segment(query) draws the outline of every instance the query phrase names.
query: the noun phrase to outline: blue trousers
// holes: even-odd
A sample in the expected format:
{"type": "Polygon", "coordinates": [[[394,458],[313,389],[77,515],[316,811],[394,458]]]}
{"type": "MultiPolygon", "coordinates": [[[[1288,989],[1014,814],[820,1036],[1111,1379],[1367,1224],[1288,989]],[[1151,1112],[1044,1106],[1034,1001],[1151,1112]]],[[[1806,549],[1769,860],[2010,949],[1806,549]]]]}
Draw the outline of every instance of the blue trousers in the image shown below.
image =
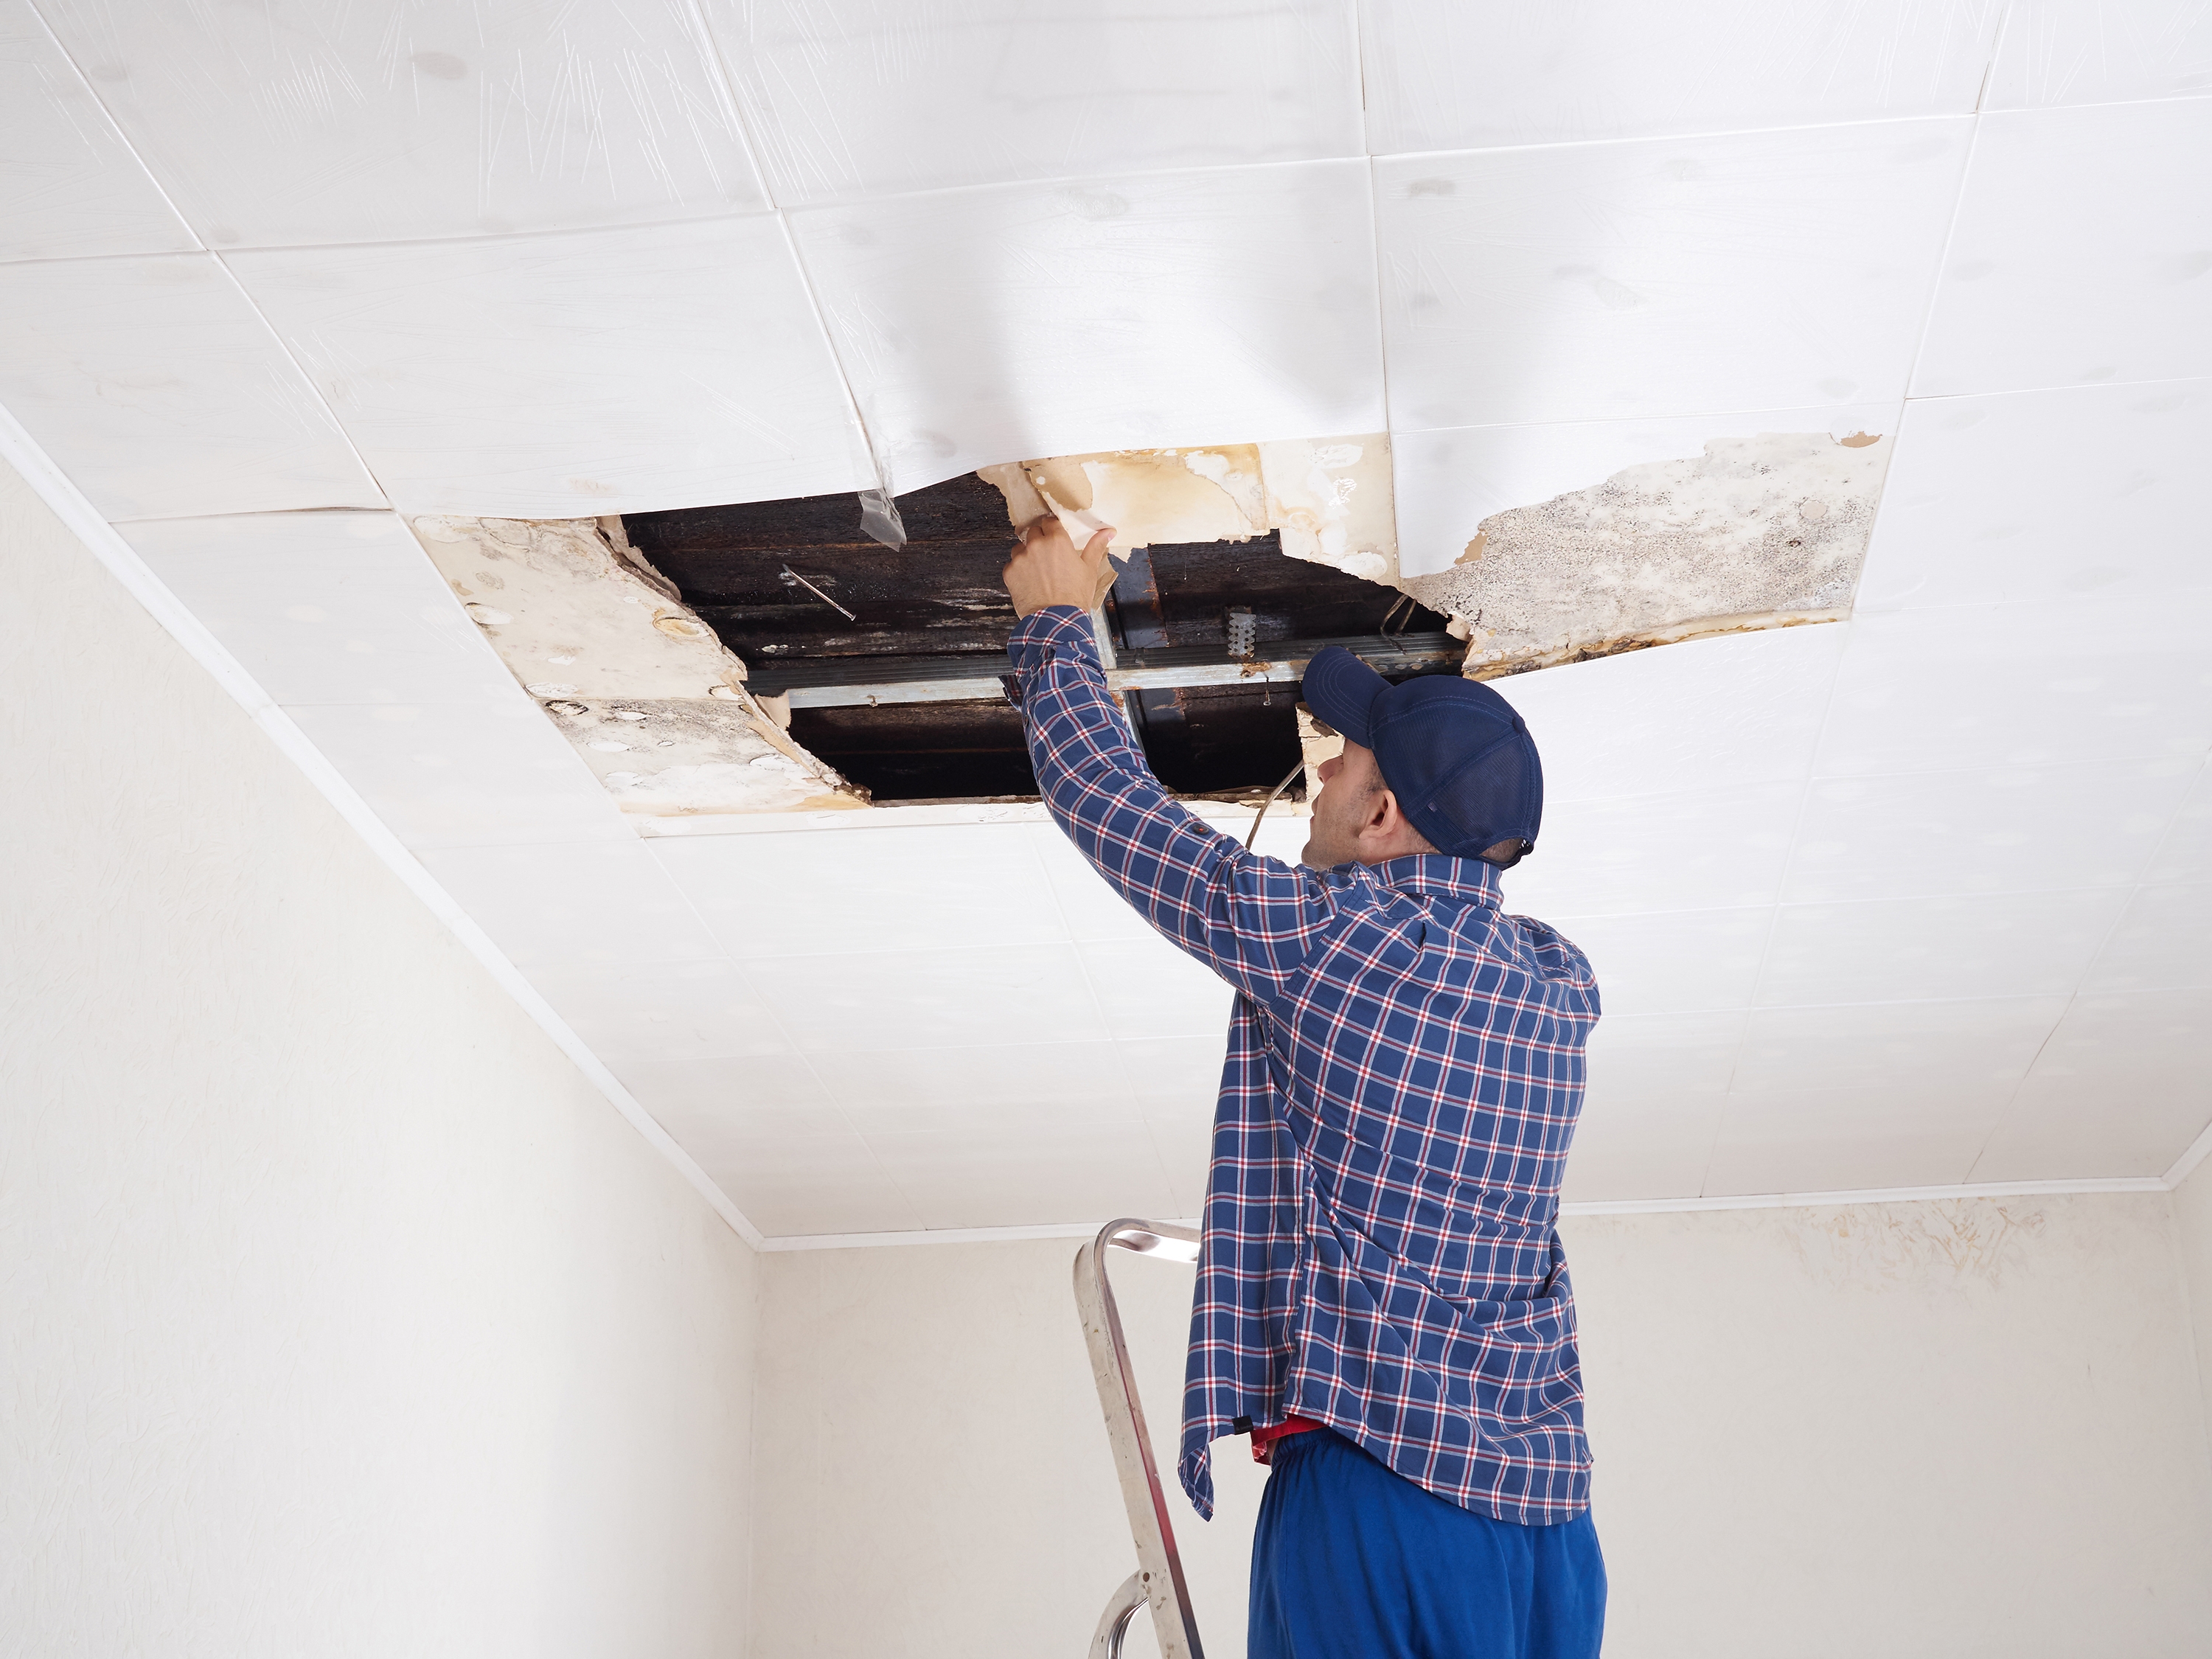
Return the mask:
{"type": "Polygon", "coordinates": [[[1316,1429],[1275,1443],[1257,1523],[1251,1570],[1249,1659],[1596,1659],[1602,1638],[1607,1579],[1595,1528],[1588,1511],[1570,1523],[1528,1527],[1473,1513],[1426,1492],[1334,1431],[1316,1429]]]}

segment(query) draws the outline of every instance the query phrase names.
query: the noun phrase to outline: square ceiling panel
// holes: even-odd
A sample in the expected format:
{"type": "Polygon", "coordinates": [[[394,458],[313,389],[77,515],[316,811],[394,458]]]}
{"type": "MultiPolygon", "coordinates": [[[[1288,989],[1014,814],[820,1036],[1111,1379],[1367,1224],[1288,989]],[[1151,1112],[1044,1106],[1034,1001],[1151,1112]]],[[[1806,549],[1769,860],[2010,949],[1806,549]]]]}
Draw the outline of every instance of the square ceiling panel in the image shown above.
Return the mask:
{"type": "Polygon", "coordinates": [[[1703,1190],[1705,1195],[1849,1191],[1905,1186],[1956,1184],[1966,1179],[2013,1091],[2010,1084],[1970,1089],[1928,1083],[1920,1086],[1731,1094],[1713,1147],[1703,1190]]]}
{"type": "Polygon", "coordinates": [[[1784,899],[1808,902],[1911,895],[2032,890],[2057,882],[2068,886],[2124,886],[2141,878],[2199,767],[2192,757],[2115,759],[1826,779],[1814,782],[1798,823],[1784,899]]]}
{"type": "Polygon", "coordinates": [[[2179,97],[2212,92],[2212,11],[2198,0],[2014,0],[1984,99],[1984,109],[1996,110],[2179,97]]]}
{"type": "Polygon", "coordinates": [[[0,259],[159,252],[194,249],[198,243],[118,132],[91,90],[27,0],[0,0],[0,259]]]}
{"type": "Polygon", "coordinates": [[[1376,167],[1393,430],[1889,402],[1904,394],[1973,124],[1961,118],[1384,160],[1376,167]]]}
{"type": "Polygon", "coordinates": [[[694,9],[684,0],[633,0],[621,6],[498,0],[472,6],[390,8],[304,0],[274,7],[167,5],[154,0],[49,0],[45,13],[140,154],[198,234],[216,248],[470,235],[708,216],[766,206],[731,101],[694,9]]]}
{"type": "Polygon", "coordinates": [[[281,704],[456,702],[513,707],[517,692],[514,678],[428,560],[402,520],[390,513],[247,514],[142,522],[125,526],[125,538],[164,584],[186,605],[271,697],[281,704]]]}
{"type": "Polygon", "coordinates": [[[951,0],[922,8],[885,6],[866,0],[708,0],[707,14],[750,121],[776,200],[786,206],[939,188],[1027,179],[1358,155],[1363,152],[1358,54],[1351,0],[1269,0],[1255,6],[1205,0],[1170,7],[1091,0],[951,0]]]}
{"type": "Polygon", "coordinates": [[[1839,659],[1850,635],[1844,626],[1820,625],[1722,636],[1542,670],[1492,683],[1526,721],[1542,751],[1547,803],[1662,794],[1692,789],[1707,792],[1808,777],[1839,659]],[[1625,706],[1638,711],[1633,721],[1620,717],[1625,706]]]}
{"type": "Polygon", "coordinates": [[[908,199],[794,211],[793,225],[868,426],[902,492],[1003,460],[1127,448],[1374,432],[1382,415],[1367,164],[1330,161],[946,191],[908,199]]]}
{"type": "Polygon", "coordinates": [[[2004,8],[1994,0],[1707,0],[1698,5],[1656,6],[1629,0],[1570,0],[1537,7],[1493,0],[1364,0],[1366,84],[1372,149],[1382,155],[1972,112],[2004,8]]]}
{"type": "Polygon", "coordinates": [[[2003,601],[2138,599],[2151,603],[2212,587],[2212,526],[2203,514],[2203,459],[2212,453],[2212,380],[1957,397],[1910,404],[1857,600],[1861,612],[2003,601]]]}
{"type": "Polygon", "coordinates": [[[2160,1176],[2204,1127],[2208,1111],[2204,1079],[2212,1075],[2212,988],[2081,995],[2075,998],[2005,1110],[1972,1176],[1990,1182],[2160,1176]]]}
{"type": "Polygon", "coordinates": [[[580,757],[518,685],[507,704],[305,704],[289,707],[290,716],[398,838],[415,851],[434,847],[598,840],[629,841],[635,833],[580,757]]]}
{"type": "Polygon", "coordinates": [[[1840,776],[2121,757],[2198,759],[2212,742],[2212,655],[2204,649],[2201,620],[2184,608],[2124,601],[1938,607],[1861,617],[1853,622],[1815,764],[1819,775],[1840,776]]]}
{"type": "Polygon", "coordinates": [[[207,254],[0,264],[0,399],[104,516],[121,520],[314,507],[381,507],[385,500],[316,392],[219,261],[207,254]]]}
{"type": "Polygon", "coordinates": [[[1930,397],[2113,381],[2165,380],[2212,375],[2212,97],[1993,114],[1982,118],[1912,395],[1930,397]]]}
{"type": "Polygon", "coordinates": [[[865,443],[780,222],[759,217],[505,240],[256,252],[231,256],[234,268],[300,356],[404,511],[525,518],[568,518],[858,489],[874,481],[865,443]]]}

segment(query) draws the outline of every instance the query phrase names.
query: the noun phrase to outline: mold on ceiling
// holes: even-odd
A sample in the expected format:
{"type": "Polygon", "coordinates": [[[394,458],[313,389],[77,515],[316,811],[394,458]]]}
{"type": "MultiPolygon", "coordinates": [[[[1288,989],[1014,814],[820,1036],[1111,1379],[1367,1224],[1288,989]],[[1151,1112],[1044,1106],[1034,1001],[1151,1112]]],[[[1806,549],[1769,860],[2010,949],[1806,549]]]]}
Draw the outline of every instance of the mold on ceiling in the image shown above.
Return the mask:
{"type": "Polygon", "coordinates": [[[1630,466],[1589,487],[1482,519],[1451,568],[1403,580],[1406,592],[1455,619],[1454,632],[1469,640],[1465,672],[1480,678],[1719,632],[1842,620],[1851,607],[1893,444],[1881,434],[1766,433],[1707,441],[1701,455],[1630,466]]]}

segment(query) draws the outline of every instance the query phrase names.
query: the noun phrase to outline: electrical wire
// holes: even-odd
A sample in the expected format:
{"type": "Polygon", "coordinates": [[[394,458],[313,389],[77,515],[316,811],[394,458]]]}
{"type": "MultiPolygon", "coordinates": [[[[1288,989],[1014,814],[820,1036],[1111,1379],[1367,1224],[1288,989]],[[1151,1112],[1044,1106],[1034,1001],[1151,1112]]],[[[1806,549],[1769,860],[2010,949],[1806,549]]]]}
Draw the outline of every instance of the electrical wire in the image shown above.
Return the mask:
{"type": "Polygon", "coordinates": [[[1258,830],[1268,810],[1275,801],[1304,769],[1305,762],[1302,760],[1290,770],[1269,793],[1256,813],[1244,844],[1247,850],[1251,850],[1255,842],[1258,830]]]}

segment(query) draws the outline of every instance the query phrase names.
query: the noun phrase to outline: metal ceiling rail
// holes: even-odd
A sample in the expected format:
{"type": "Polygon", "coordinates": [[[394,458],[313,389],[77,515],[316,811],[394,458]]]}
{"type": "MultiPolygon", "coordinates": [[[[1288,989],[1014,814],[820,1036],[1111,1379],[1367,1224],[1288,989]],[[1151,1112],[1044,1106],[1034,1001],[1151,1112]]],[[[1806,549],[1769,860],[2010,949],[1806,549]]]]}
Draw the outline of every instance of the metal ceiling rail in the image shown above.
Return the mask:
{"type": "MultiPolygon", "coordinates": [[[[1341,638],[1261,641],[1250,658],[1233,658],[1216,646],[1120,651],[1106,674],[1110,690],[1117,692],[1206,685],[1295,684],[1315,654],[1330,645],[1352,650],[1384,674],[1403,675],[1457,672],[1466,645],[1444,633],[1408,635],[1394,642],[1369,635],[1341,638]]],[[[769,660],[749,665],[747,686],[758,696],[787,696],[792,708],[862,706],[945,701],[996,700],[1002,695],[1000,659],[975,653],[933,656],[855,656],[769,660]]]]}

